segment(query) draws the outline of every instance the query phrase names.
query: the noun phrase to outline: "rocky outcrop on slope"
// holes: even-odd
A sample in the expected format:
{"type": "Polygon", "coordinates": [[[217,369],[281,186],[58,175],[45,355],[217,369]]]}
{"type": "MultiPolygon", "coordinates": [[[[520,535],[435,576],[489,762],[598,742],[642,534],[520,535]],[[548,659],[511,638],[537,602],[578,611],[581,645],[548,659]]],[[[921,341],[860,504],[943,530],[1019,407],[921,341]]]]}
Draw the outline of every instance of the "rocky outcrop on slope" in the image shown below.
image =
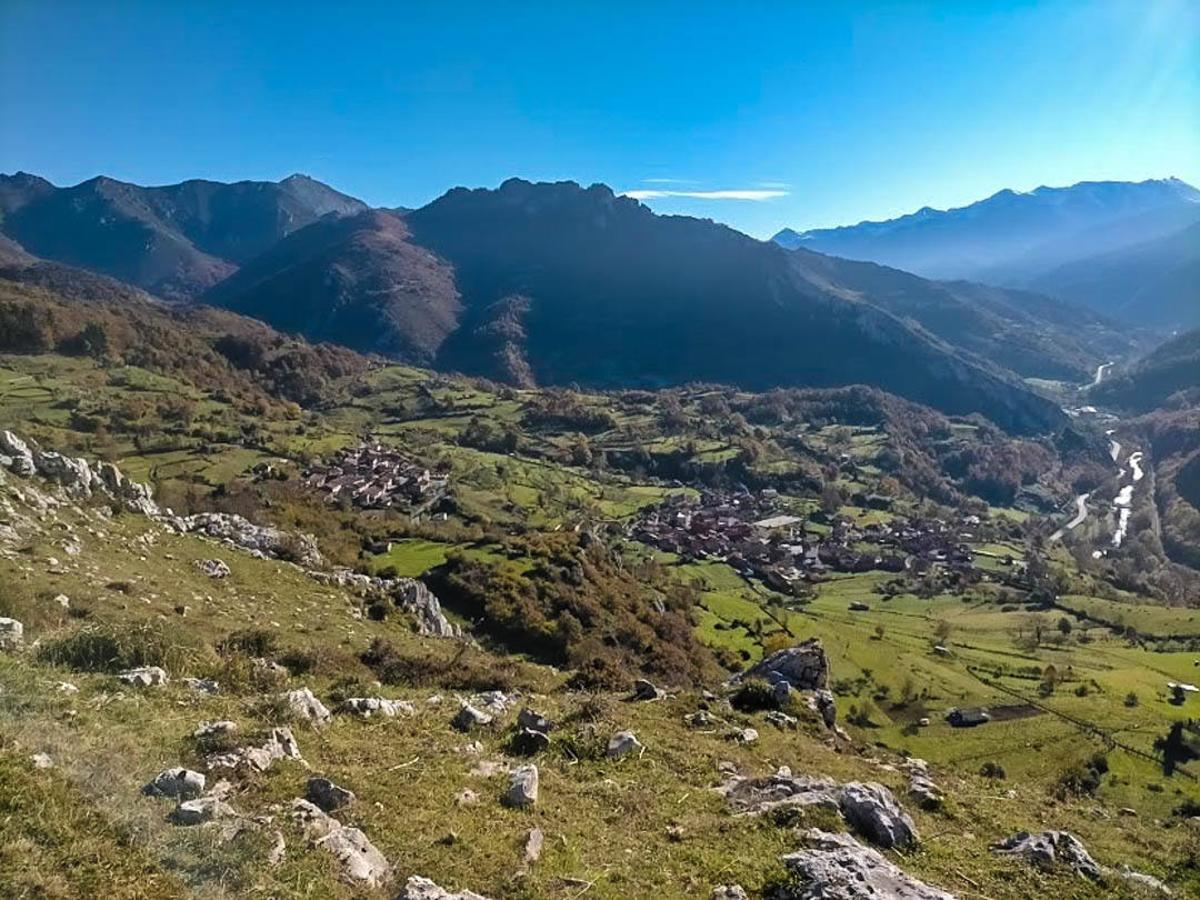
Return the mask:
{"type": "Polygon", "coordinates": [[[838,812],[853,829],[879,846],[886,848],[911,846],[920,840],[915,825],[888,788],[878,783],[851,782],[841,785],[826,777],[793,776],[788,769],[782,768],[773,775],[761,779],[734,775],[716,789],[735,810],[744,815],[757,815],[783,808],[796,807],[819,807],[838,812]]]}
{"type": "Polygon", "coordinates": [[[810,829],[803,834],[805,848],[780,857],[793,881],[775,894],[781,900],[860,900],[867,897],[890,898],[897,900],[955,900],[953,895],[914,879],[875,850],[861,844],[851,836],[810,829]]]}
{"type": "Polygon", "coordinates": [[[423,582],[410,578],[387,578],[366,575],[346,569],[338,569],[332,572],[312,572],[312,576],[323,582],[345,588],[364,598],[390,600],[393,604],[413,617],[417,633],[423,636],[430,636],[452,638],[461,636],[461,629],[449,621],[442,611],[440,601],[423,582]]]}
{"type": "Polygon", "coordinates": [[[391,867],[383,855],[358,828],[346,826],[324,812],[312,802],[304,799],[296,799],[292,806],[293,816],[303,829],[314,846],[321,846],[335,858],[339,864],[344,878],[350,882],[372,888],[379,888],[391,878],[391,867]]]}

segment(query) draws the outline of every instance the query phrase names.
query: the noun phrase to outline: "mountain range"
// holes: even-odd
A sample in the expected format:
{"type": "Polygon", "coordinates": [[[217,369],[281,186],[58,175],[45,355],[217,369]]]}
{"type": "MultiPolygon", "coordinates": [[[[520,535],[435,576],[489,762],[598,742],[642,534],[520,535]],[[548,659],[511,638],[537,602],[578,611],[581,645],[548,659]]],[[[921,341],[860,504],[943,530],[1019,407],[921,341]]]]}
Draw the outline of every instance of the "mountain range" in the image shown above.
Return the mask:
{"type": "MultiPolygon", "coordinates": [[[[1085,383],[1100,362],[1136,355],[1139,342],[1102,315],[1040,293],[963,281],[934,281],[894,268],[756,240],[712,221],[658,214],[604,186],[509,180],[496,189],[454,189],[421,209],[376,209],[300,174],[277,182],[192,182],[148,188],[100,177],[63,189],[31,174],[0,177],[0,263],[37,268],[38,257],[106,273],[168,300],[209,303],[263,320],[278,329],[388,357],[525,385],[577,383],[602,388],[718,382],[754,389],[867,383],[954,414],[980,413],[1012,431],[1044,431],[1062,421],[1059,408],[1029,388],[1024,378],[1085,383]]],[[[52,269],[39,277],[63,280],[52,269]]]]}
{"type": "Polygon", "coordinates": [[[1200,282],[1194,277],[1200,260],[1195,227],[1200,221],[1200,191],[1176,178],[1139,182],[1084,182],[1065,188],[1041,187],[1023,194],[1007,189],[964,207],[942,211],[926,208],[896,219],[800,232],[784,228],[773,239],[783,246],[890,265],[930,278],[968,279],[1001,286],[1029,288],[1143,325],[1168,326],[1200,324],[1200,282]]]}
{"type": "Polygon", "coordinates": [[[268,249],[284,236],[330,213],[347,214],[365,210],[366,205],[304,175],[294,175],[279,182],[242,181],[230,184],[194,179],[170,186],[144,187],[100,176],[71,187],[60,188],[35,175],[21,172],[11,176],[0,175],[0,232],[35,256],[100,271],[169,299],[191,298],[231,274],[242,264],[268,249]]]}

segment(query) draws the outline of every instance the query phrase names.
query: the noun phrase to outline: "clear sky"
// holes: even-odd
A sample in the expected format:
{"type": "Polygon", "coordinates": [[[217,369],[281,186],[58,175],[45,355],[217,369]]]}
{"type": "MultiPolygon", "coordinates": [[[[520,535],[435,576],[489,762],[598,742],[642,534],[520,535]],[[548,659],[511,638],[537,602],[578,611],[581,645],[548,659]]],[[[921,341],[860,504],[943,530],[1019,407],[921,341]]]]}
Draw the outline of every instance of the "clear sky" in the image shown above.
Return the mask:
{"type": "Polygon", "coordinates": [[[510,176],[606,183],[620,191],[701,193],[708,197],[647,196],[654,209],[712,217],[764,238],[782,226],[825,226],[967,203],[1007,186],[1019,190],[1091,179],[1139,179],[1175,175],[1200,185],[1200,0],[1079,0],[1033,3],[980,2],[672,3],[566,0],[556,2],[324,3],[289,2],[0,0],[0,171],[30,170],[67,185],[101,174],[152,185],[191,177],[276,179],[300,170],[377,205],[421,205],[454,185],[493,186],[510,176]]]}

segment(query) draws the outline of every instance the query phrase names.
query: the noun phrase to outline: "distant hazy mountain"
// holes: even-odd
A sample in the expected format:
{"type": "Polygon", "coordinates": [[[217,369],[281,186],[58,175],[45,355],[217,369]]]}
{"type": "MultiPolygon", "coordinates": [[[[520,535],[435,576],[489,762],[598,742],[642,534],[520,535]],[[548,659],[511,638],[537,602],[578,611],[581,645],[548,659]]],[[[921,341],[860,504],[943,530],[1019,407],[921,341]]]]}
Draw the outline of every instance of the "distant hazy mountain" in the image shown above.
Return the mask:
{"type": "MultiPolygon", "coordinates": [[[[1176,178],[1140,182],[1083,182],[1067,188],[1042,187],[1024,194],[1006,190],[966,207],[942,211],[925,208],[899,219],[797,233],[787,228],[774,237],[777,243],[847,258],[877,262],[932,278],[964,278],[993,284],[1033,287],[1107,311],[1121,311],[1133,301],[1127,285],[1118,289],[1108,282],[1072,290],[1082,280],[1070,264],[1165,239],[1169,240],[1200,220],[1200,192],[1176,178]]],[[[1130,315],[1138,315],[1136,304],[1130,307],[1130,315]]]]}
{"type": "Polygon", "coordinates": [[[100,176],[69,188],[58,188],[41,178],[23,172],[12,176],[0,175],[0,232],[37,257],[101,271],[169,298],[191,298],[232,273],[238,265],[268,249],[286,235],[330,213],[345,214],[361,211],[365,205],[303,175],[294,175],[279,182],[240,182],[229,184],[199,180],[158,187],[143,187],[100,176]]]}
{"type": "Polygon", "coordinates": [[[333,339],[361,349],[402,349],[419,360],[511,381],[620,387],[716,381],[756,388],[795,385],[872,384],[953,413],[979,412],[1014,430],[1042,430],[1059,422],[1058,407],[1026,389],[1010,372],[949,344],[871,302],[870,293],[830,283],[814,261],[708,221],[660,215],[602,185],[536,184],[513,179],[496,190],[456,189],[399,220],[381,211],[336,222],[318,222],[295,234],[208,294],[207,299],[316,339],[333,339]]]}
{"type": "Polygon", "coordinates": [[[1120,319],[1160,327],[1200,327],[1200,221],[1178,232],[1067,263],[1037,277],[1032,283],[1035,288],[1081,304],[1087,304],[1120,319]]]}

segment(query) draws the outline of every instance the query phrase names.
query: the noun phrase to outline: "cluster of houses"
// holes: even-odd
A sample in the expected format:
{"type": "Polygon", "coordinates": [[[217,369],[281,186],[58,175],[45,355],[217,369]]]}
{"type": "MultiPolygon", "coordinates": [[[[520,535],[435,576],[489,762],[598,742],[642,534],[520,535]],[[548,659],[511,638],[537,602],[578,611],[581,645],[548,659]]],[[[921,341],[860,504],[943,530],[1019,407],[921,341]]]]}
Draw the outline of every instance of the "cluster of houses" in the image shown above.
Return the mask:
{"type": "Polygon", "coordinates": [[[447,495],[448,480],[415,463],[393,448],[376,443],[343,449],[332,458],[307,468],[303,474],[306,485],[325,494],[331,502],[348,501],[358,507],[368,509],[404,508],[415,512],[429,507],[447,495]]]}
{"type": "Polygon", "coordinates": [[[688,559],[722,559],[746,577],[759,578],[776,591],[792,593],[797,582],[819,580],[830,572],[910,572],[920,575],[935,566],[965,573],[975,568],[970,544],[980,520],[968,515],[954,525],[938,519],[900,519],[859,525],[843,517],[830,518],[818,513],[808,519],[779,510],[777,493],[769,489],[755,494],[706,492],[695,502],[679,494],[646,511],[631,527],[632,538],[688,559]],[[808,528],[809,523],[819,521],[820,528],[808,528]]]}

